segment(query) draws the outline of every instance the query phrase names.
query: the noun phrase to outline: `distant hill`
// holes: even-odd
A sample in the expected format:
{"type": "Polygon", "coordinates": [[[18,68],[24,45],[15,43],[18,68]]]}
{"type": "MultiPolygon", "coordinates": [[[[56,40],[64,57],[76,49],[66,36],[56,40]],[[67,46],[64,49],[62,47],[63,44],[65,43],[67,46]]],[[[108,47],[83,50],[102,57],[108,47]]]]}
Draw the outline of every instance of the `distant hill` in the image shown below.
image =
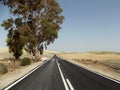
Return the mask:
{"type": "Polygon", "coordinates": [[[115,54],[120,55],[120,52],[116,52],[106,51],[92,51],[88,53],[99,54],[115,54]]]}

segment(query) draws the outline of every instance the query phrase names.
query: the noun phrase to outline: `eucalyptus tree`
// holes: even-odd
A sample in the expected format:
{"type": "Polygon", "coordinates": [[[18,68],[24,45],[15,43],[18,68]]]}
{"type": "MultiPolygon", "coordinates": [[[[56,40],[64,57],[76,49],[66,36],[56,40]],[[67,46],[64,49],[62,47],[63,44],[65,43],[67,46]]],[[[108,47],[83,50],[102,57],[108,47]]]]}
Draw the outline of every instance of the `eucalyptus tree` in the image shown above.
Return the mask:
{"type": "MultiPolygon", "coordinates": [[[[28,52],[33,53],[33,56],[34,54],[37,61],[39,58],[39,54],[38,52],[39,50],[41,55],[43,52],[43,45],[45,45],[45,47],[51,43],[53,43],[56,38],[58,38],[58,32],[61,28],[60,26],[62,23],[64,19],[64,16],[62,16],[62,10],[60,6],[56,0],[4,0],[7,2],[3,3],[8,6],[10,10],[11,14],[12,14],[17,17],[18,21],[18,24],[20,24],[20,25],[16,25],[16,23],[10,23],[10,27],[12,27],[14,25],[17,27],[12,31],[16,32],[16,31],[20,34],[18,35],[17,36],[17,40],[24,40],[20,42],[21,44],[18,45],[21,45],[22,43],[22,48],[24,47],[28,52]]],[[[4,21],[2,26],[7,27],[3,24],[5,24],[5,21],[4,21]]],[[[17,44],[19,43],[18,42],[14,40],[17,44]]],[[[14,38],[13,36],[12,34],[12,38],[14,38]]],[[[15,20],[12,21],[16,21],[16,18],[15,20]]],[[[9,31],[11,30],[10,28],[9,31]]],[[[11,44],[14,45],[16,44],[11,44]]],[[[8,46],[10,46],[9,44],[8,46]]]]}
{"type": "Polygon", "coordinates": [[[19,57],[23,54],[23,48],[28,41],[28,40],[32,42],[33,41],[36,39],[33,40],[29,38],[35,38],[33,37],[31,32],[29,32],[29,35],[28,33],[28,29],[30,31],[30,28],[25,26],[23,23],[21,18],[14,18],[16,19],[9,18],[9,19],[2,21],[4,22],[0,25],[4,27],[4,29],[8,31],[7,40],[6,39],[7,45],[9,48],[9,52],[13,54],[14,57],[15,55],[15,57],[18,61],[19,57]]]}

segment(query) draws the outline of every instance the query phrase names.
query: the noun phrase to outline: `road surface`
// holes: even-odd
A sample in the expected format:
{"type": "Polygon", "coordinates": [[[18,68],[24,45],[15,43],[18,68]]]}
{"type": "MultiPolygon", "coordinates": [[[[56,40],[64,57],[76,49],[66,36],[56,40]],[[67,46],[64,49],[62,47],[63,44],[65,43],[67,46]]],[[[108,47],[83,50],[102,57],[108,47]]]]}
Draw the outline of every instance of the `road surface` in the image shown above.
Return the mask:
{"type": "Polygon", "coordinates": [[[120,84],[119,82],[117,83],[113,81],[99,75],[87,70],[82,68],[67,61],[59,58],[56,56],[55,55],[52,59],[47,61],[41,66],[40,67],[25,78],[16,84],[8,87],[3,90],[120,90],[120,84]]]}

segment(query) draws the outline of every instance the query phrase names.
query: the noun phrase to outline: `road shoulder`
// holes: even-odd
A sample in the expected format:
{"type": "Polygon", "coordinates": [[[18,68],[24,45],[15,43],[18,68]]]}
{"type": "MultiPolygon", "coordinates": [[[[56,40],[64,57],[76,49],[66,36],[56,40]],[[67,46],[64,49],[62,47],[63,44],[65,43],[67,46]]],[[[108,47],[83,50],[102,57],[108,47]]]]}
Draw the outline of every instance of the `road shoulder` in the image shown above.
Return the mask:
{"type": "Polygon", "coordinates": [[[43,63],[45,61],[43,60],[35,63],[33,63],[30,65],[22,67],[19,68],[14,70],[13,72],[9,72],[4,75],[1,75],[0,78],[0,90],[4,88],[9,85],[23,76],[32,70],[36,67],[43,63]]]}

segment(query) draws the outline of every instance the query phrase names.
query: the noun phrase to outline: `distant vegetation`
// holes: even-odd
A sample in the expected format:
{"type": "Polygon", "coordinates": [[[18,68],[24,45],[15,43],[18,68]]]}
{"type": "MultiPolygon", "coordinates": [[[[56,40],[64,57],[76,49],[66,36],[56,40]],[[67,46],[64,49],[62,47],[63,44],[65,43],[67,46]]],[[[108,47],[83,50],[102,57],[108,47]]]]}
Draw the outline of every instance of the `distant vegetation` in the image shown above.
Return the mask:
{"type": "Polygon", "coordinates": [[[8,72],[8,70],[5,64],[1,63],[0,64],[0,74],[4,74],[8,72]]]}
{"type": "Polygon", "coordinates": [[[115,54],[120,55],[120,52],[116,52],[104,51],[92,51],[88,53],[99,54],[115,54]]]}

